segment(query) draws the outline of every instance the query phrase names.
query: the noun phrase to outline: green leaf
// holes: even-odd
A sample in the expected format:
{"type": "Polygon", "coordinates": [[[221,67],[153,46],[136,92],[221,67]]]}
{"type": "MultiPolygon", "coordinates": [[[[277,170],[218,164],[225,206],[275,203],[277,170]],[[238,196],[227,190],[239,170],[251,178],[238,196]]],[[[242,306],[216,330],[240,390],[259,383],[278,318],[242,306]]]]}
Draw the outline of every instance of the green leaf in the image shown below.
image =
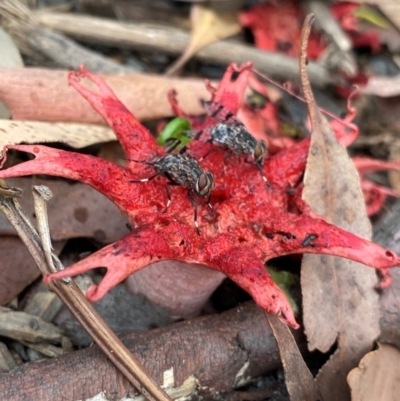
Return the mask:
{"type": "Polygon", "coordinates": [[[182,146],[187,145],[192,140],[183,134],[184,131],[190,131],[192,128],[190,122],[186,119],[182,117],[179,117],[172,120],[167,124],[157,140],[158,145],[163,146],[167,140],[171,138],[175,138],[181,140],[182,146]]]}
{"type": "Polygon", "coordinates": [[[294,274],[284,271],[279,271],[268,265],[267,269],[271,276],[273,280],[280,288],[285,294],[294,312],[295,316],[298,316],[299,312],[299,308],[292,296],[290,292],[290,287],[295,284],[294,274]]]}
{"type": "Polygon", "coordinates": [[[363,5],[365,6],[361,6],[355,10],[354,15],[359,18],[368,22],[380,28],[387,29],[391,26],[390,25],[387,19],[374,9],[368,6],[363,5]]]}

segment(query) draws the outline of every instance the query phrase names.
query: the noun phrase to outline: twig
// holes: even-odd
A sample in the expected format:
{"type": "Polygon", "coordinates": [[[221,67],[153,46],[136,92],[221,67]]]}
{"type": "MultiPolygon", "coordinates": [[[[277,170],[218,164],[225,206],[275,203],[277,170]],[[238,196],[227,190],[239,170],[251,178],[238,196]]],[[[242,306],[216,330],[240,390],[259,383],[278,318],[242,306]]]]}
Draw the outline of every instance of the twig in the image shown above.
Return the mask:
{"type": "Polygon", "coordinates": [[[35,14],[18,1],[4,0],[0,3],[0,14],[4,17],[5,23],[3,24],[13,37],[21,52],[34,57],[39,53],[56,63],[59,67],[78,69],[82,63],[90,70],[97,73],[116,74],[127,74],[138,71],[138,69],[122,65],[92,50],[88,49],[63,35],[42,27],[38,25],[35,19],[35,14]]]}
{"type": "MultiPolygon", "coordinates": [[[[159,51],[175,55],[183,52],[190,40],[189,33],[177,28],[164,26],[160,24],[137,23],[133,24],[117,22],[111,20],[81,15],[44,12],[36,12],[35,17],[36,21],[45,27],[87,42],[138,50],[159,51]]],[[[194,56],[201,60],[226,65],[232,62],[240,64],[251,60],[257,69],[276,79],[290,80],[298,78],[298,68],[296,59],[281,54],[262,51],[250,46],[245,45],[233,40],[225,40],[213,43],[202,49],[194,56]]],[[[308,66],[309,80],[316,86],[325,86],[332,83],[338,82],[339,78],[332,77],[328,70],[314,62],[310,62],[308,66]]]]}
{"type": "MultiPolygon", "coordinates": [[[[86,299],[74,282],[67,283],[62,281],[51,282],[49,287],[56,293],[79,322],[107,356],[130,382],[147,398],[154,401],[164,401],[171,400],[165,392],[154,382],[141,364],[129,351],[109,328],[105,322],[86,299]]],[[[49,244],[43,248],[38,234],[14,197],[16,190],[8,190],[6,183],[1,179],[0,204],[0,209],[9,220],[32,255],[39,268],[43,274],[49,274],[53,269],[47,265],[45,253],[49,251],[49,244]]],[[[42,221],[42,236],[45,239],[47,229],[43,225],[47,218],[39,215],[37,219],[42,221]]],[[[44,202],[41,189],[34,198],[35,202],[44,202]]],[[[51,252],[51,260],[60,267],[62,266],[56,255],[51,252]]],[[[44,213],[43,205],[37,205],[35,209],[38,214],[44,213]]]]}
{"type": "Polygon", "coordinates": [[[324,56],[325,63],[327,64],[328,69],[336,69],[345,73],[349,76],[354,76],[357,72],[357,66],[356,61],[352,52],[352,44],[351,40],[341,27],[338,22],[333,16],[326,2],[319,0],[306,0],[303,5],[309,13],[313,13],[315,17],[315,24],[327,37],[330,44],[324,56]]]}

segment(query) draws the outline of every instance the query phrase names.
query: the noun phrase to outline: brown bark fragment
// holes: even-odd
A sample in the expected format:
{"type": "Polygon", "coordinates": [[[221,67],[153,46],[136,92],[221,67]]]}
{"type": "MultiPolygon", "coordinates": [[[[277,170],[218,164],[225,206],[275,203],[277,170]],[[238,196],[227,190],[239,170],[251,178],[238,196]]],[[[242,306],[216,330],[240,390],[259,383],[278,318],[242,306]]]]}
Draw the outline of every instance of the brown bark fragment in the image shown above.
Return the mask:
{"type": "Polygon", "coordinates": [[[0,312],[0,335],[6,337],[21,341],[38,342],[47,341],[53,343],[60,343],[62,338],[61,330],[52,324],[46,322],[40,318],[35,316],[29,315],[23,312],[0,312]]]}

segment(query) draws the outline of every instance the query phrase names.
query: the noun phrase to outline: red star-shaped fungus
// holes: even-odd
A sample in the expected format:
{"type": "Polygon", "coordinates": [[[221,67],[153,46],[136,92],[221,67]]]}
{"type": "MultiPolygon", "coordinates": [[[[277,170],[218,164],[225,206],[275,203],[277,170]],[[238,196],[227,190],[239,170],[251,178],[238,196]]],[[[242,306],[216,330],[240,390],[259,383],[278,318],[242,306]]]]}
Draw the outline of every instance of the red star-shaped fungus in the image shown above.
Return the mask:
{"type": "MultiPolygon", "coordinates": [[[[98,111],[117,134],[128,161],[125,168],[95,157],[36,145],[9,145],[4,150],[3,165],[8,148],[32,154],[36,158],[1,171],[0,178],[42,174],[65,177],[88,184],[105,195],[129,217],[133,232],[67,269],[45,277],[45,282],[79,274],[96,267],[105,266],[108,270],[100,285],[89,288],[87,298],[92,301],[100,299],[112,288],[130,275],[152,263],[162,260],[175,260],[219,270],[251,294],[257,304],[268,312],[278,314],[282,320],[294,328],[298,327],[286,297],[272,280],[264,265],[267,260],[283,255],[297,253],[315,253],[335,255],[352,259],[379,269],[386,269],[400,262],[395,254],[326,222],[312,213],[293,190],[304,172],[309,142],[305,140],[266,159],[263,170],[271,186],[266,186],[257,168],[235,157],[224,160],[225,152],[212,152],[201,164],[203,169],[214,173],[216,183],[211,200],[216,216],[204,205],[199,208],[200,237],[196,232],[193,219],[193,208],[187,196],[187,189],[178,186],[171,189],[172,203],[167,212],[163,213],[167,200],[165,185],[166,178],[160,176],[149,182],[135,183],[129,182],[154,175],[153,167],[128,160],[148,160],[164,154],[164,149],[158,146],[152,135],[135,118],[117,98],[110,88],[98,77],[81,68],[80,72],[71,72],[68,78],[71,85],[98,111]],[[100,93],[95,93],[80,85],[81,78],[87,78],[98,86],[100,93]]],[[[240,68],[230,66],[212,98],[237,114],[240,103],[239,93],[243,93],[250,70],[250,64],[240,68]]],[[[203,156],[211,145],[193,140],[189,147],[195,157],[203,156]]]]}

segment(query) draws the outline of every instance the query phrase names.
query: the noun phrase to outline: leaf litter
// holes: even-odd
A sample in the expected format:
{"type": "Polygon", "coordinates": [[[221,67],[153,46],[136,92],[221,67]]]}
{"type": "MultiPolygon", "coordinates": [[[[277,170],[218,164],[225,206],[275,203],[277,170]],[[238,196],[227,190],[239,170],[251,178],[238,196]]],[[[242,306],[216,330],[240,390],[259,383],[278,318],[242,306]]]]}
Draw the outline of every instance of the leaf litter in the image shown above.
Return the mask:
{"type": "MultiPolygon", "coordinates": [[[[325,401],[349,399],[349,391],[346,381],[347,374],[372,347],[374,340],[379,336],[379,298],[375,288],[377,281],[376,273],[360,263],[327,255],[303,255],[301,281],[303,297],[303,318],[309,349],[327,352],[337,341],[337,349],[328,362],[323,366],[316,379],[325,401]]],[[[371,228],[366,211],[358,174],[344,147],[337,142],[329,124],[316,105],[306,75],[306,57],[303,49],[300,64],[303,89],[309,112],[312,128],[311,140],[304,179],[303,200],[309,204],[314,213],[324,216],[327,221],[367,239],[371,239],[371,228]]]]}
{"type": "MultiPolygon", "coordinates": [[[[310,162],[311,158],[312,159],[311,155],[312,151],[316,149],[321,149],[321,144],[317,139],[316,141],[315,134],[311,141],[310,153],[308,157],[306,174],[305,179],[305,186],[303,192],[303,196],[306,201],[308,196],[313,199],[321,195],[321,192],[328,192],[328,199],[330,191],[335,193],[333,197],[336,202],[330,203],[331,208],[324,208],[329,210],[328,211],[327,215],[319,211],[318,206],[318,202],[316,202],[317,206],[313,205],[311,201],[307,201],[311,206],[314,212],[324,216],[330,222],[332,222],[341,227],[351,230],[345,223],[353,223],[353,221],[363,220],[362,212],[360,214],[358,208],[363,209],[363,202],[360,203],[359,191],[352,191],[353,186],[351,184],[351,191],[347,187],[344,189],[346,185],[340,180],[336,177],[330,181],[330,186],[325,185],[325,188],[321,191],[321,181],[320,176],[315,179],[309,178],[315,176],[315,170],[310,173],[309,169],[319,170],[317,169],[323,170],[319,167],[324,163],[319,162],[317,157],[314,158],[314,163],[310,162]],[[353,202],[349,201],[350,205],[343,206],[342,202],[342,211],[346,206],[345,214],[344,212],[346,222],[342,224],[339,220],[336,220],[336,216],[337,212],[335,211],[338,206],[338,199],[339,195],[342,196],[342,193],[346,193],[350,191],[350,195],[354,197],[355,201],[353,202]],[[310,182],[317,187],[313,190],[310,186],[310,182]],[[331,220],[329,213],[333,216],[331,220]],[[319,192],[318,189],[318,181],[319,183],[319,192]],[[356,214],[354,209],[356,209],[356,214]],[[339,189],[336,187],[339,186],[339,189]],[[356,215],[355,217],[352,215],[356,215]],[[339,185],[342,184],[342,186],[339,185]]],[[[347,161],[341,158],[340,152],[336,149],[334,144],[330,143],[330,140],[332,140],[332,135],[331,137],[327,134],[328,128],[327,123],[321,119],[323,118],[319,113],[314,103],[312,106],[317,116],[312,119],[313,125],[313,133],[315,130],[315,122],[317,121],[322,131],[322,133],[325,137],[325,139],[328,138],[329,146],[326,144],[322,144],[322,148],[324,149],[326,155],[331,156],[326,158],[329,162],[329,166],[334,166],[330,163],[331,159],[336,159],[336,155],[340,154],[339,157],[340,163],[343,163],[343,166],[347,166],[347,161]],[[332,155],[335,155],[333,158],[332,155]]],[[[334,328],[335,335],[339,331],[338,349],[336,353],[340,352],[340,348],[346,348],[346,338],[347,340],[351,339],[351,334],[347,333],[351,331],[351,326],[347,332],[345,329],[343,332],[341,331],[342,327],[338,327],[336,333],[334,328]],[[341,336],[344,337],[341,342],[341,336]]],[[[360,223],[361,229],[357,234],[367,237],[370,236],[370,231],[366,225],[365,226],[365,220],[360,223]]],[[[303,241],[308,245],[312,244],[313,239],[315,239],[315,234],[311,234],[303,241]]],[[[353,309],[355,305],[351,305],[357,303],[358,299],[355,295],[354,297],[350,297],[351,299],[347,301],[353,309]]],[[[347,314],[345,316],[340,316],[340,318],[347,322],[345,319],[346,317],[354,318],[355,312],[347,314]]],[[[336,308],[340,308],[346,304],[338,301],[338,297],[333,297],[339,304],[336,305],[336,308]]],[[[346,285],[338,280],[339,284],[343,284],[343,286],[337,287],[336,290],[342,290],[346,288],[346,285]]],[[[325,346],[330,341],[332,345],[336,341],[329,338],[326,342],[321,345],[325,346]]],[[[344,268],[349,268],[347,264],[342,264],[338,267],[340,271],[344,268]]],[[[360,273],[356,274],[357,270],[352,272],[357,280],[360,273]]],[[[322,261],[326,263],[329,257],[324,256],[322,261]]],[[[356,174],[353,170],[353,177],[350,179],[353,180],[356,174]]],[[[343,173],[344,182],[348,177],[347,173],[345,178],[343,173]]],[[[356,283],[356,280],[351,281],[352,284],[356,283]]],[[[314,275],[316,268],[314,264],[314,275]]],[[[18,143],[17,141],[15,142],[7,142],[10,143],[18,143]]],[[[349,277],[353,280],[353,275],[349,277]]],[[[359,288],[363,288],[361,286],[357,284],[359,288]]],[[[327,301],[332,298],[327,297],[327,301]]],[[[364,281],[360,284],[365,285],[364,281]]],[[[345,168],[346,174],[348,171],[345,168]]],[[[326,310],[325,308],[319,308],[321,309],[326,310]]],[[[343,352],[347,355],[344,349],[343,352]]],[[[375,319],[378,320],[376,316],[375,315],[375,319]]],[[[357,315],[355,319],[357,321],[357,315]]],[[[314,154],[313,156],[318,156],[314,154]]],[[[328,345],[328,350],[330,347],[328,345]]],[[[333,360],[335,357],[333,355],[333,360]]],[[[306,256],[303,258],[306,259],[306,256]]],[[[332,363],[332,360],[329,362],[332,363]]],[[[316,343],[318,344],[318,340],[316,343]]],[[[314,257],[314,255],[311,256],[314,257]]],[[[335,277],[332,278],[335,279],[335,277]]],[[[332,294],[327,295],[333,295],[332,294]]],[[[332,314],[335,315],[335,313],[332,314]]],[[[337,322],[334,323],[337,324],[337,322]]]]}

